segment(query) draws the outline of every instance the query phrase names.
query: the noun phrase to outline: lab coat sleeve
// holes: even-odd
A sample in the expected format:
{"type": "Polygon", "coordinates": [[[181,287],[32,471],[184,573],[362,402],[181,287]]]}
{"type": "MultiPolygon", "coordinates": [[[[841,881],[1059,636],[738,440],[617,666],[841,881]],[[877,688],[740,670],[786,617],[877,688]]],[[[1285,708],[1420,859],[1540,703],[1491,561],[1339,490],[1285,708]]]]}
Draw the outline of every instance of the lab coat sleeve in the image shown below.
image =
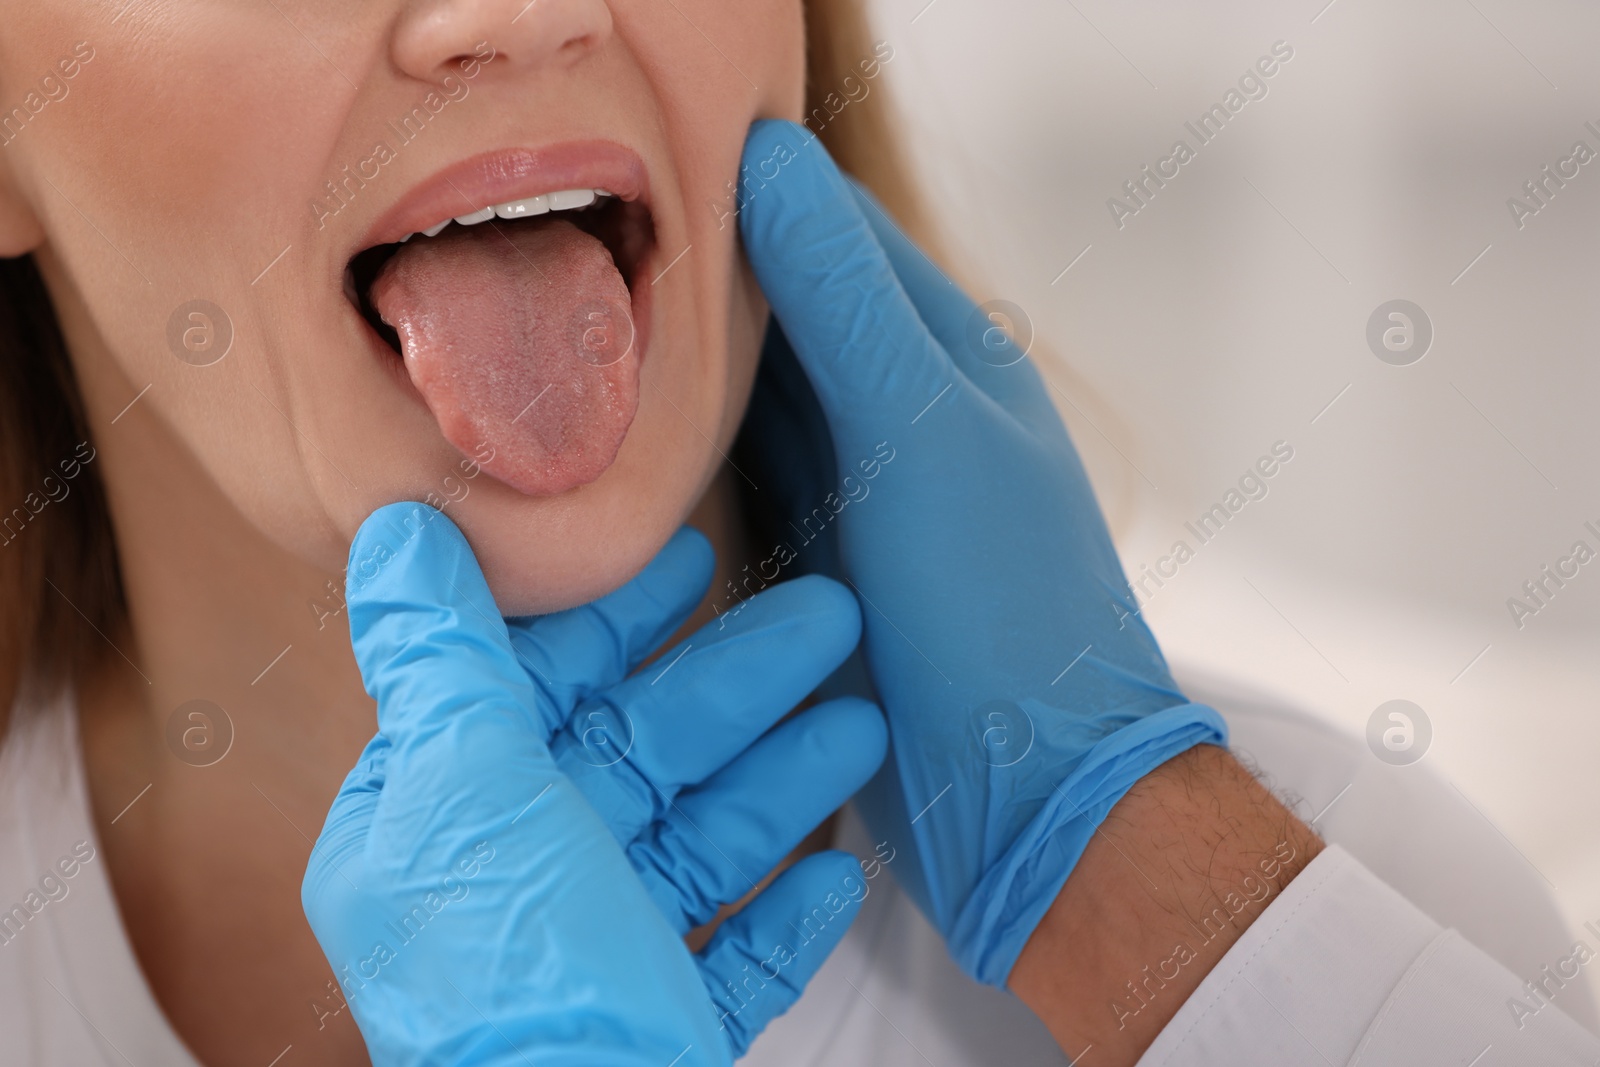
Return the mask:
{"type": "Polygon", "coordinates": [[[1596,955],[1586,943],[1576,943],[1533,979],[1544,986],[1527,984],[1452,930],[1441,927],[1336,845],[1327,847],[1284,889],[1218,963],[1142,1057],[1138,1067],[1184,1067],[1219,1064],[1241,1067],[1319,1064],[1371,1067],[1415,1067],[1432,1064],[1535,1067],[1600,1063],[1600,1041],[1560,1011],[1561,973],[1572,977],[1596,955]]]}

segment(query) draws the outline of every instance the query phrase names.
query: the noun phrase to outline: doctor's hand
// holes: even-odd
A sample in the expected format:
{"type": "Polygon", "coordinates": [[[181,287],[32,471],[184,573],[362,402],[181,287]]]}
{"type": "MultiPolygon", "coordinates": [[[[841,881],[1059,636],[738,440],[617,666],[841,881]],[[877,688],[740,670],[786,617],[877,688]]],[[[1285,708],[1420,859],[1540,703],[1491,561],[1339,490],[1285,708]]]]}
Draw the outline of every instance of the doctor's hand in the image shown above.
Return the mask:
{"type": "Polygon", "coordinates": [[[889,719],[892,758],[858,801],[876,833],[918,856],[914,870],[896,869],[968,974],[1000,986],[1103,818],[1136,781],[1191,746],[1225,741],[1223,720],[1181,694],[1133,599],[1083,467],[1038,372],[995,323],[898,232],[875,203],[843,177],[810,132],[786,122],[756,122],[747,141],[739,223],[747,252],[776,318],[747,432],[788,512],[779,527],[803,566],[834,563],[864,604],[866,664],[889,719]]]}
{"type": "Polygon", "coordinates": [[[725,1064],[794,1000],[853,919],[867,888],[855,858],[834,851],[801,859],[719,928],[703,952],[691,956],[681,935],[740,897],[877,768],[885,742],[880,713],[859,699],[820,704],[773,728],[856,645],[860,618],[847,590],[820,578],[789,582],[750,600],[739,614],[709,625],[641,673],[629,672],[689,615],[710,580],[711,549],[697,533],[682,530],[636,580],[590,606],[536,619],[502,620],[466,540],[449,519],[420,504],[381,508],[363,524],[351,548],[347,593],[353,645],[368,690],[378,704],[379,731],[340,790],[310,860],[301,895],[307,915],[377,1064],[725,1064]]]}

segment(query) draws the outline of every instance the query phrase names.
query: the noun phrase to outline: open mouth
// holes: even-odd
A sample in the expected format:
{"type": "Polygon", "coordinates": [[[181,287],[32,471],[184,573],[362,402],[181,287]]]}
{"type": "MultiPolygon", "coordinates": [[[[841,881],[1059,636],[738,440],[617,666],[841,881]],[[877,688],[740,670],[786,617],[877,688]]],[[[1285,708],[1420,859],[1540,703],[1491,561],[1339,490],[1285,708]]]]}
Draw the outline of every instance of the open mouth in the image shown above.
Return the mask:
{"type": "MultiPolygon", "coordinates": [[[[637,201],[626,201],[600,188],[559,191],[484,208],[477,212],[443,220],[426,231],[410,234],[398,242],[376,245],[357,253],[348,264],[345,276],[346,294],[362,316],[398,355],[404,356],[395,326],[385,322],[370,298],[372,284],[386,264],[406,243],[426,242],[466,227],[482,226],[504,235],[516,228],[544,225],[561,218],[603,243],[634,299],[649,282],[640,275],[654,244],[653,224],[648,207],[637,201]]],[[[643,316],[635,315],[636,328],[643,316]]]]}
{"type": "Polygon", "coordinates": [[[613,462],[638,406],[639,369],[648,339],[651,285],[647,274],[655,245],[653,220],[646,204],[596,188],[572,188],[502,203],[440,222],[399,241],[375,245],[352,256],[345,271],[345,294],[376,334],[391,349],[453,446],[493,475],[528,494],[548,496],[596,479],[613,462]]]}

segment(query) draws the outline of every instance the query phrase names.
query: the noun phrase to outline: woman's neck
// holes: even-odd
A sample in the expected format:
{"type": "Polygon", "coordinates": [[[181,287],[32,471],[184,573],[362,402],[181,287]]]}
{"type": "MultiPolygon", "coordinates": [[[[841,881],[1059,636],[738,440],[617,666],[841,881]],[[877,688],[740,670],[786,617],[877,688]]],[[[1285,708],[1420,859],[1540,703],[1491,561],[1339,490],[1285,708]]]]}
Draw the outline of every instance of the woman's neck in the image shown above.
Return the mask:
{"type": "MultiPolygon", "coordinates": [[[[359,1038],[345,1013],[326,1016],[328,969],[299,912],[299,880],[328,806],[376,726],[375,707],[365,692],[349,646],[340,575],[321,571],[277,548],[239,514],[150,410],[134,405],[112,427],[106,420],[126,398],[94,395],[86,395],[113,518],[129,612],[125,629],[109,635],[102,666],[78,686],[80,726],[93,815],[123,917],[141,964],[169,1018],[204,1061],[240,1055],[241,1019],[255,1017],[265,1063],[291,1041],[313,1063],[359,1060],[359,1038]]],[[[742,554],[741,522],[727,472],[714,479],[691,520],[718,548],[720,589],[742,554]]],[[[690,625],[711,617],[709,601],[690,625]]]]}
{"type": "MultiPolygon", "coordinates": [[[[193,458],[156,421],[133,408],[116,425],[117,445],[103,449],[101,462],[115,527],[128,612],[127,627],[109,638],[100,669],[81,683],[79,698],[86,729],[108,729],[119,740],[111,759],[96,762],[95,799],[113,814],[149,784],[153,796],[166,782],[190,795],[234,791],[227,783],[248,778],[262,794],[273,783],[288,797],[283,813],[312,837],[340,782],[376,728],[375,708],[365,692],[350,649],[340,575],[319,570],[277,548],[245,520],[210,482],[193,458]],[[216,705],[218,738],[232,732],[232,746],[221,760],[207,767],[219,744],[194,733],[187,745],[168,732],[175,710],[196,700],[216,705]]],[[[725,469],[714,478],[689,520],[710,537],[719,557],[713,593],[737,570],[746,542],[733,484],[725,469]]],[[[712,618],[710,594],[688,626],[712,618]]]]}

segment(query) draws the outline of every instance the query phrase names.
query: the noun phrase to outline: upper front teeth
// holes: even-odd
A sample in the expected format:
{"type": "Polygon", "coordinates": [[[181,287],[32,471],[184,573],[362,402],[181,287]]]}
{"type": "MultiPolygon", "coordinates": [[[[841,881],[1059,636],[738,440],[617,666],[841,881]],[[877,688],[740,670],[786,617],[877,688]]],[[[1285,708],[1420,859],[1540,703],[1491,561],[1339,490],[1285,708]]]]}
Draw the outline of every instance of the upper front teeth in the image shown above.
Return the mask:
{"type": "MultiPolygon", "coordinates": [[[[550,196],[542,195],[497,205],[492,210],[494,215],[502,219],[511,219],[548,213],[551,209],[550,196]]],[[[588,189],[579,192],[589,195],[592,201],[592,194],[588,189]]]]}
{"type": "MultiPolygon", "coordinates": [[[[435,236],[453,221],[464,226],[470,226],[495,218],[510,220],[544,214],[553,211],[569,210],[586,207],[601,199],[615,196],[607,190],[585,188],[556,191],[548,194],[505,202],[442,221],[420,233],[429,237],[435,236]]],[[[412,233],[401,239],[401,243],[408,241],[417,234],[412,233]]]]}

